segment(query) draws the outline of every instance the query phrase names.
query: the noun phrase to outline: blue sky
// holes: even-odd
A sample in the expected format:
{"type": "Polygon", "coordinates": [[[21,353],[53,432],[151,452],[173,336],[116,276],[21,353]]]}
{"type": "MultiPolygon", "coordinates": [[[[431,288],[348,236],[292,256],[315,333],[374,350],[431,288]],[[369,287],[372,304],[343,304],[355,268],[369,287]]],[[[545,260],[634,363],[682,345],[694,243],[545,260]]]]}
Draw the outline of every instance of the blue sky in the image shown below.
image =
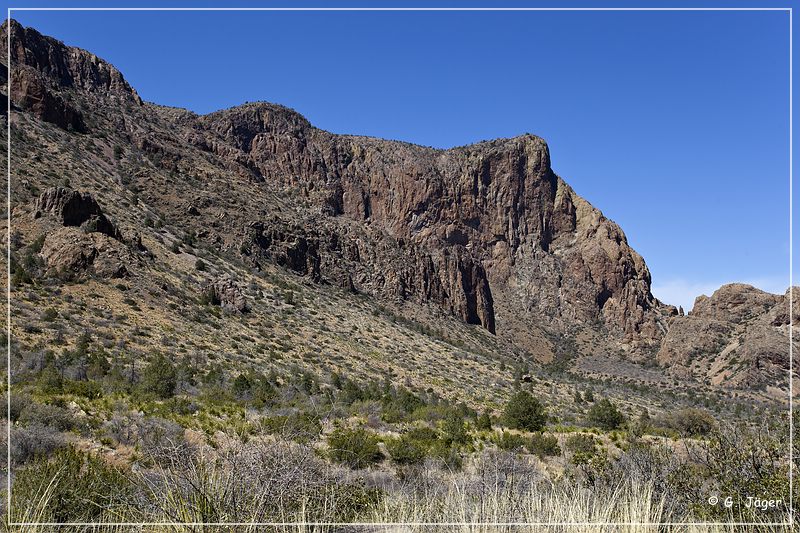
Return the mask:
{"type": "Polygon", "coordinates": [[[732,281],[748,282],[777,293],[788,288],[789,60],[788,14],[784,12],[582,12],[557,12],[16,12],[13,17],[69,44],[86,48],[116,65],[145,100],[205,112],[263,99],[296,108],[317,126],[333,132],[371,135],[444,148],[531,131],[549,142],[554,170],[580,194],[622,226],[631,245],[645,257],[653,275],[653,292],[664,301],[690,308],[695,296],[732,281]]]}

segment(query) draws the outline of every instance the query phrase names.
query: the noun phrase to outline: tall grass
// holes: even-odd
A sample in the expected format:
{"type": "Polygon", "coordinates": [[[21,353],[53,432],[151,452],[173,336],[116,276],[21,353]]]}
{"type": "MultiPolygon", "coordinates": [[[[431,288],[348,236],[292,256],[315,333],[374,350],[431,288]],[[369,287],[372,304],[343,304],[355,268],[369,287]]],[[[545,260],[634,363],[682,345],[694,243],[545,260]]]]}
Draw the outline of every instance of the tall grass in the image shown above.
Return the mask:
{"type": "MultiPolygon", "coordinates": [[[[789,532],[791,527],[762,523],[755,526],[692,524],[696,519],[687,511],[676,512],[653,480],[626,478],[616,483],[591,486],[567,476],[552,481],[531,466],[507,454],[485,454],[459,471],[450,471],[432,463],[397,477],[371,472],[356,473],[330,465],[302,447],[286,443],[254,443],[208,456],[179,453],[159,456],[159,461],[128,476],[135,489],[129,501],[96,519],[101,522],[161,522],[142,530],[173,532],[228,531],[232,528],[187,524],[203,522],[247,523],[235,531],[274,531],[278,533],[330,532],[356,529],[340,523],[374,524],[357,528],[403,532],[441,531],[470,533],[539,532],[707,532],[789,532]],[[163,522],[181,522],[187,525],[168,525],[163,522]],[[265,522],[284,524],[266,527],[265,522]]],[[[26,495],[27,500],[13,502],[16,522],[49,522],[59,495],[55,490],[60,486],[57,472],[53,479],[43,479],[36,490],[26,495]]],[[[47,532],[66,529],[48,526],[5,526],[9,532],[47,532]]],[[[70,531],[127,531],[131,528],[110,525],[98,527],[71,527],[70,531]]],[[[731,515],[729,522],[741,520],[731,515]]]]}

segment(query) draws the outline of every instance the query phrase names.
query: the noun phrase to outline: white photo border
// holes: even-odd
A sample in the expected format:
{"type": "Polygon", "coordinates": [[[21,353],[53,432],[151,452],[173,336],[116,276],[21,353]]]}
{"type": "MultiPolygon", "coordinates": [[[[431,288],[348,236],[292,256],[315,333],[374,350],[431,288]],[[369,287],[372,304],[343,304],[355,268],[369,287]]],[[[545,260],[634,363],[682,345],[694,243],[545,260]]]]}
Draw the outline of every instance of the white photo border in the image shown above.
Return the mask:
{"type": "Polygon", "coordinates": [[[51,527],[70,526],[83,527],[222,526],[247,526],[268,527],[313,526],[396,527],[400,526],[429,527],[489,526],[495,527],[554,526],[714,526],[794,526],[793,492],[793,345],[793,227],[793,116],[793,52],[792,7],[16,7],[8,7],[7,22],[9,29],[13,11],[278,11],[307,11],[311,12],[334,11],[430,12],[531,11],[773,11],[788,12],[789,16],[789,418],[789,444],[788,449],[789,471],[789,518],[787,522],[668,522],[648,523],[626,522],[478,522],[387,522],[381,523],[359,522],[124,522],[13,522],[11,514],[11,281],[11,78],[11,31],[7,32],[8,93],[7,98],[7,258],[7,314],[6,318],[7,348],[7,458],[7,526],[12,527],[51,527]]]}

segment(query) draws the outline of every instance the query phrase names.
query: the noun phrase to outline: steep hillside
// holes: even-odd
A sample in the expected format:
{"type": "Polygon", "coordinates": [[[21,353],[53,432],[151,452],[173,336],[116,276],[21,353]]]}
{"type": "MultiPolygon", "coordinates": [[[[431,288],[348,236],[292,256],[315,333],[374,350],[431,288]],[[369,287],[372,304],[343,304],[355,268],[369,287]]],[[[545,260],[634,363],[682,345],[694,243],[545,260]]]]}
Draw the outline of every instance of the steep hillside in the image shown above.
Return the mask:
{"type": "MultiPolygon", "coordinates": [[[[346,366],[367,377],[392,372],[423,388],[433,385],[442,393],[455,394],[451,387],[467,387],[480,396],[503,397],[517,368],[565,372],[560,380],[596,379],[654,386],[677,377],[698,390],[713,391],[717,385],[750,389],[762,397],[780,397],[780,372],[789,365],[779,341],[786,336],[786,322],[770,325],[770,363],[760,379],[738,377],[709,361],[700,374],[683,370],[698,338],[691,333],[703,311],[684,317],[652,296],[647,264],[627,243],[624,233],[552,172],[547,143],[531,134],[444,150],[379,139],[331,134],[316,128],[295,111],[275,104],[252,103],[202,116],[142,101],[117,69],[97,57],[12,23],[0,37],[11,31],[12,223],[16,276],[14,334],[24,352],[44,349],[53,339],[35,323],[35,309],[53,305],[59,312],[73,297],[113,318],[124,308],[126,325],[109,325],[108,336],[125,331],[127,349],[143,354],[161,347],[176,355],[225,348],[230,358],[251,357],[254,365],[266,364],[257,355],[289,352],[288,361],[326,367],[346,366]],[[209,324],[204,317],[209,301],[224,308],[209,324]],[[315,302],[301,318],[294,313],[299,302],[315,302]]],[[[763,362],[760,348],[745,358],[763,362]]],[[[774,297],[773,307],[778,310],[785,300],[774,297]]]]}

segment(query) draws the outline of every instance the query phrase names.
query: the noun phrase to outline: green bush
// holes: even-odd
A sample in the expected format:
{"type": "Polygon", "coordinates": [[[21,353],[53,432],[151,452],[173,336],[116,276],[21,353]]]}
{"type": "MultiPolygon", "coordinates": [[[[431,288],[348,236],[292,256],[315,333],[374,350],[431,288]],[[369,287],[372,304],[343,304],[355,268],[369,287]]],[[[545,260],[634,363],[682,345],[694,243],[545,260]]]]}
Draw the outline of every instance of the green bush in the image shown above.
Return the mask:
{"type": "Polygon", "coordinates": [[[56,394],[62,392],[63,388],[63,377],[60,371],[51,363],[44,368],[38,377],[38,383],[43,392],[47,394],[56,394]]]}
{"type": "Polygon", "coordinates": [[[152,395],[158,398],[165,399],[172,397],[174,395],[177,384],[177,370],[173,363],[160,353],[150,363],[144,370],[142,374],[142,380],[140,384],[140,391],[146,395],[152,395]]]}
{"type": "Polygon", "coordinates": [[[253,397],[253,402],[256,407],[264,407],[271,404],[277,396],[277,392],[274,386],[267,378],[263,376],[256,380],[254,384],[251,384],[251,389],[253,397]]]}
{"type": "Polygon", "coordinates": [[[386,442],[386,447],[392,461],[399,465],[408,465],[419,464],[423,462],[427,455],[427,449],[421,442],[413,439],[406,434],[398,438],[390,440],[386,442]]]}
{"type": "Polygon", "coordinates": [[[487,413],[483,413],[477,418],[476,423],[476,429],[479,431],[489,431],[492,429],[491,416],[487,413]]]}
{"type": "Polygon", "coordinates": [[[574,434],[567,438],[565,442],[565,447],[570,451],[574,453],[594,453],[596,450],[596,440],[594,436],[586,434],[574,434]]]}
{"type": "Polygon", "coordinates": [[[405,435],[429,448],[439,439],[438,433],[433,429],[427,426],[418,426],[420,427],[415,427],[407,431],[405,435]]]}
{"type": "Polygon", "coordinates": [[[318,417],[310,413],[304,412],[298,412],[287,416],[278,416],[266,417],[261,419],[261,426],[263,430],[269,433],[282,436],[283,438],[303,444],[310,442],[318,437],[322,428],[321,423],[318,417]]]}
{"type": "Polygon", "coordinates": [[[463,465],[463,458],[458,447],[457,446],[449,445],[440,439],[433,443],[430,452],[432,457],[439,459],[448,469],[459,470],[463,465]]]}
{"type": "Polygon", "coordinates": [[[249,393],[251,389],[252,385],[250,379],[244,374],[239,374],[235,379],[233,383],[233,393],[238,397],[243,397],[249,393]]]}
{"type": "Polygon", "coordinates": [[[361,428],[355,429],[338,428],[331,433],[328,438],[329,452],[329,457],[333,460],[354,469],[360,469],[382,461],[384,457],[378,446],[378,440],[377,436],[361,428]]]}
{"type": "Polygon", "coordinates": [[[542,433],[535,433],[528,441],[526,445],[530,452],[542,458],[548,456],[557,456],[561,454],[561,449],[555,436],[542,433]]]}
{"type": "Polygon", "coordinates": [[[89,399],[96,399],[102,397],[103,393],[102,388],[96,381],[67,381],[64,385],[64,391],[68,393],[83,397],[89,399]]]}
{"type": "Polygon", "coordinates": [[[521,391],[513,395],[506,405],[504,412],[504,418],[507,425],[512,428],[517,429],[534,432],[541,431],[545,426],[547,419],[546,411],[543,405],[529,393],[525,391],[521,391]]]}
{"type": "Polygon", "coordinates": [[[397,390],[384,396],[383,401],[382,419],[389,423],[396,423],[407,419],[411,414],[425,406],[425,402],[420,398],[411,392],[403,388],[397,390]]]}
{"type": "Polygon", "coordinates": [[[12,519],[19,521],[32,518],[45,522],[90,522],[112,517],[115,510],[127,506],[132,494],[132,485],[123,472],[94,456],[70,447],[55,452],[51,458],[40,457],[16,474],[12,495],[12,519]],[[38,514],[31,518],[30,512],[38,514]]]}
{"type": "Polygon", "coordinates": [[[618,429],[625,421],[625,417],[609,399],[603,399],[593,405],[587,414],[587,418],[589,422],[603,429],[608,430],[618,429]]]}
{"type": "Polygon", "coordinates": [[[457,412],[454,411],[449,413],[443,420],[441,425],[442,439],[447,445],[462,446],[469,443],[471,439],[463,419],[457,412]]]}
{"type": "Polygon", "coordinates": [[[666,427],[678,431],[681,435],[694,437],[708,435],[716,426],[716,421],[712,415],[706,411],[694,408],[686,408],[665,416],[663,423],[666,427]]]}
{"type": "Polygon", "coordinates": [[[527,442],[523,436],[509,432],[505,431],[496,435],[494,438],[495,443],[500,449],[508,451],[518,451],[522,449],[526,446],[527,442]]]}

